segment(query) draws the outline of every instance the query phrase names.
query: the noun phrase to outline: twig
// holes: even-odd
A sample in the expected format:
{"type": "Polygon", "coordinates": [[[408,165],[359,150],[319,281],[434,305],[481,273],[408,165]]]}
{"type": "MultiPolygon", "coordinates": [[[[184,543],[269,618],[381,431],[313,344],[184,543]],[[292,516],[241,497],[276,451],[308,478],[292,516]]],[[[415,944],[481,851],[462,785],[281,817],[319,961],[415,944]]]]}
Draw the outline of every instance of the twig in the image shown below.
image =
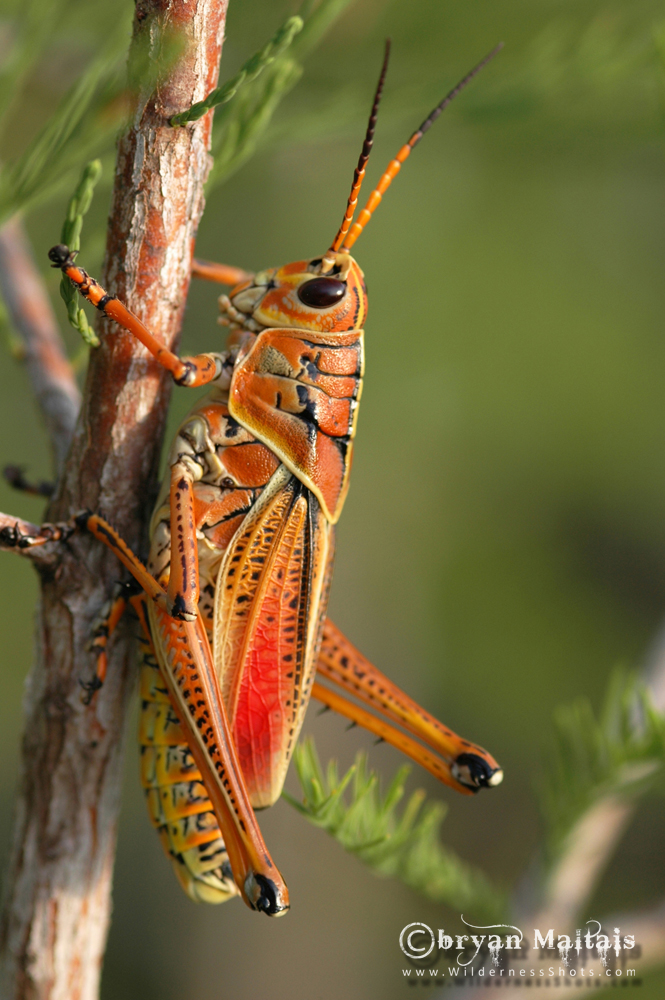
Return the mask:
{"type": "Polygon", "coordinates": [[[53,451],[55,471],[61,471],[69,448],[80,406],[81,398],[71,366],[68,361],[53,310],[41,277],[37,269],[20,218],[14,217],[0,229],[0,289],[14,327],[21,337],[25,348],[25,362],[32,389],[44,419],[53,451]]]}
{"type": "Polygon", "coordinates": [[[262,71],[287,50],[295,36],[303,29],[303,21],[299,16],[295,15],[288,18],[275,35],[261,50],[253,55],[243,66],[238,73],[221,87],[214,90],[202,101],[198,102],[186,111],[174,116],[169,123],[174,127],[178,127],[197,120],[209,111],[231,100],[243,84],[251,82],[262,73],[262,71]]]}
{"type": "MultiPolygon", "coordinates": [[[[539,899],[535,901],[537,876],[528,877],[521,887],[516,901],[517,921],[520,927],[556,928],[555,933],[569,933],[585,904],[590,899],[601,876],[635,813],[636,803],[616,795],[608,795],[598,800],[581,818],[569,836],[566,849],[539,893],[539,899]]],[[[607,926],[621,926],[634,936],[641,949],[640,967],[642,971],[663,961],[665,954],[665,901],[654,909],[632,912],[608,919],[607,926]]],[[[655,707],[665,712],[665,628],[655,644],[644,670],[645,679],[655,707]]]]}
{"type": "Polygon", "coordinates": [[[633,816],[635,807],[633,803],[613,795],[600,799],[585,813],[569,836],[566,849],[551,873],[544,888],[542,905],[537,915],[523,918],[534,926],[559,928],[558,933],[567,933],[595,889],[597,883],[633,816]]]}
{"type": "MultiPolygon", "coordinates": [[[[57,571],[42,573],[42,600],[37,629],[37,661],[28,681],[22,777],[0,945],[5,966],[0,991],[3,1000],[71,998],[96,1000],[109,920],[111,880],[115,848],[125,710],[132,684],[135,650],[129,628],[119,627],[109,648],[109,677],[95,703],[87,709],[81,703],[79,682],[92,669],[87,644],[92,619],[110,593],[119,572],[117,561],[89,536],[75,534],[62,546],[57,571]]],[[[108,291],[121,297],[168,346],[176,345],[188,289],[192,251],[203,204],[211,123],[209,114],[192,126],[174,131],[167,123],[172,116],[205,97],[216,85],[226,12],[226,0],[138,0],[129,66],[144,60],[146,48],[156,63],[165,39],[180,36],[178,55],[162,71],[156,92],[140,94],[129,132],[120,139],[103,282],[108,291]]],[[[153,495],[169,393],[165,374],[131,337],[101,321],[101,345],[91,356],[80,417],[58,490],[46,514],[51,521],[64,521],[85,507],[107,514],[130,545],[140,550],[153,495]]]]}

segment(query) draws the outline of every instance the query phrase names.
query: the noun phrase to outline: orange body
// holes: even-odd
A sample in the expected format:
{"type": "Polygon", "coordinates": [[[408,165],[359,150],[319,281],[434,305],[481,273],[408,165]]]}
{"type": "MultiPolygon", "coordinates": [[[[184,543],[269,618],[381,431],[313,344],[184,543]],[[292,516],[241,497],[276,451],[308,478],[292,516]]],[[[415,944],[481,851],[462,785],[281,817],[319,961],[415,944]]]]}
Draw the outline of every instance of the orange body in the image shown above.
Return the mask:
{"type": "MultiPolygon", "coordinates": [[[[464,795],[501,782],[502,771],[490,754],[436,721],[370,664],[325,617],[334,548],[334,528],[346,499],[363,373],[363,328],[368,308],[363,274],[349,251],[409,154],[449,102],[493,55],[487,57],[437,106],[391,162],[356,223],[351,225],[371,147],[388,61],[389,43],[342,224],[324,256],[249,275],[235,267],[197,262],[193,273],[209,280],[238,283],[228,296],[220,296],[221,323],[231,328],[227,350],[180,359],[132,313],[77,265],[68,246],[54,246],[48,256],[94,306],[132,332],[181,386],[211,385],[211,391],[183,421],[168,456],[168,472],[152,518],[150,555],[147,570],[103,517],[85,511],[77,521],[113,550],[138,583],[144,597],[131,598],[147,630],[142,675],[142,775],[152,818],[184,888],[194,899],[217,903],[240,893],[249,907],[276,916],[289,910],[288,890],[264,843],[253,810],[269,806],[279,797],[310,695],[388,741],[464,795]]],[[[88,689],[90,698],[104,680],[106,641],[127,600],[120,598],[95,636],[99,669],[88,689]]]]}
{"type": "MultiPolygon", "coordinates": [[[[245,283],[232,292],[233,325],[230,355],[218,383],[186,416],[171,447],[167,466],[189,468],[193,484],[193,510],[198,552],[199,618],[205,628],[238,760],[253,808],[269,807],[279,797],[312,689],[326,608],[334,544],[334,526],[346,495],[363,365],[361,329],[341,329],[366,312],[362,274],[348,257],[343,264],[357,281],[353,302],[327,312],[328,333],[310,329],[317,317],[289,302],[290,292],[309,275],[307,261],[264,275],[267,284],[245,283]],[[289,318],[289,327],[252,330],[258,316],[289,318]],[[252,302],[244,330],[234,302],[252,302]]],[[[183,782],[180,767],[158,773],[152,763],[160,734],[155,735],[155,712],[168,718],[166,685],[156,683],[154,658],[148,650],[143,666],[142,754],[151,763],[143,768],[151,815],[175,863],[181,882],[193,897],[221,901],[235,891],[224,870],[224,840],[199,769],[194,768],[183,782]]],[[[153,514],[148,570],[166,589],[178,540],[172,524],[171,476],[169,471],[153,514]]],[[[175,710],[161,751],[193,764],[186,736],[175,710]]],[[[159,611],[151,611],[151,638],[160,663],[168,656],[159,611]]]]}

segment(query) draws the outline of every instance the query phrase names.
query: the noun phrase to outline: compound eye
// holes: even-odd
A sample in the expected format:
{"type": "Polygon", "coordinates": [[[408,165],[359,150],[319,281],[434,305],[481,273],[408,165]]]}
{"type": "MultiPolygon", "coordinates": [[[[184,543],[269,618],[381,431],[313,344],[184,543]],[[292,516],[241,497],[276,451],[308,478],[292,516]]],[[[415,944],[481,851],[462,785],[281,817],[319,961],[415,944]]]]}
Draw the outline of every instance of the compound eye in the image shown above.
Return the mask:
{"type": "Polygon", "coordinates": [[[336,304],[346,295],[347,287],[345,283],[334,278],[318,277],[303,283],[298,289],[298,297],[303,304],[317,308],[327,308],[336,304]]]}

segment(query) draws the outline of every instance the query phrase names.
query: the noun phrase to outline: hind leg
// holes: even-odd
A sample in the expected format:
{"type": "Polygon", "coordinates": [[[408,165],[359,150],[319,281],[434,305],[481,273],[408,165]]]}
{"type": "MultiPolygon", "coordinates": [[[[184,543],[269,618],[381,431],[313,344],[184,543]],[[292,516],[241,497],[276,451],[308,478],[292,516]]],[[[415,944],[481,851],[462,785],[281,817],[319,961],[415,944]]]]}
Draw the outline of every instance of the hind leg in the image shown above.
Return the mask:
{"type": "Polygon", "coordinates": [[[498,785],[504,775],[495,759],[484,749],[462,738],[424,710],[363,656],[330,620],[325,619],[322,644],[317,662],[317,680],[312,689],[313,697],[402,751],[440,780],[464,794],[476,793],[480,788],[498,785]],[[351,700],[349,696],[378,713],[382,718],[351,700]],[[334,688],[321,684],[322,680],[333,684],[334,688]]]}

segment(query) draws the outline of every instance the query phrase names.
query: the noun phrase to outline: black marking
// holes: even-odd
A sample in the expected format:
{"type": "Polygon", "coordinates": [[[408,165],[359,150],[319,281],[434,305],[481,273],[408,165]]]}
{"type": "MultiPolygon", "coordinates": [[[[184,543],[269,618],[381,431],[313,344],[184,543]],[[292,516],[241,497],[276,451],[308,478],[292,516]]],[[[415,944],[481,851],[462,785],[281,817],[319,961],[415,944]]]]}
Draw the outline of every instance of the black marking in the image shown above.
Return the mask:
{"type": "Polygon", "coordinates": [[[74,517],[74,521],[77,527],[87,529],[89,520],[91,519],[93,515],[91,511],[86,509],[80,512],[74,517]]]}
{"type": "MultiPolygon", "coordinates": [[[[252,510],[253,504],[237,509],[226,515],[216,522],[212,523],[204,523],[203,528],[212,529],[239,516],[244,516],[252,510]]],[[[230,575],[233,573],[233,569],[228,574],[230,575]]],[[[260,557],[256,557],[257,562],[260,557]]]]}
{"type": "Polygon", "coordinates": [[[356,302],[353,315],[352,322],[352,328],[355,328],[358,318],[361,306],[361,299],[356,288],[354,288],[353,293],[355,297],[356,302]]]}
{"type": "Polygon", "coordinates": [[[182,363],[185,369],[182,375],[178,378],[173,377],[176,384],[182,386],[187,386],[192,379],[196,377],[197,369],[195,364],[191,361],[187,360],[183,360],[182,363]]]}
{"type": "Polygon", "coordinates": [[[462,753],[456,759],[454,763],[459,768],[465,768],[468,770],[470,779],[472,784],[462,781],[459,775],[456,775],[458,781],[465,786],[477,791],[480,787],[489,787],[490,780],[495,773],[497,769],[491,768],[487,761],[478,754],[470,753],[462,753]]]}
{"type": "Polygon", "coordinates": [[[299,360],[304,371],[313,383],[316,383],[320,375],[322,374],[319,370],[315,362],[308,359],[306,355],[302,355],[299,360]]]}
{"type": "Polygon", "coordinates": [[[100,300],[95,307],[101,312],[105,312],[106,307],[109,302],[117,298],[116,296],[106,293],[100,300]]]}
{"type": "Polygon", "coordinates": [[[183,596],[181,593],[177,593],[173,602],[173,605],[170,613],[170,617],[179,621],[185,620],[182,615],[186,610],[186,604],[183,596]]]}
{"type": "Polygon", "coordinates": [[[102,680],[96,675],[89,681],[80,680],[79,682],[85,693],[82,697],[82,701],[85,706],[89,706],[91,703],[96,692],[102,688],[103,684],[102,680]]]}
{"type": "Polygon", "coordinates": [[[280,901],[276,885],[271,879],[259,874],[255,874],[254,878],[261,891],[258,899],[256,902],[256,909],[270,916],[274,916],[290,908],[280,901]]]}

